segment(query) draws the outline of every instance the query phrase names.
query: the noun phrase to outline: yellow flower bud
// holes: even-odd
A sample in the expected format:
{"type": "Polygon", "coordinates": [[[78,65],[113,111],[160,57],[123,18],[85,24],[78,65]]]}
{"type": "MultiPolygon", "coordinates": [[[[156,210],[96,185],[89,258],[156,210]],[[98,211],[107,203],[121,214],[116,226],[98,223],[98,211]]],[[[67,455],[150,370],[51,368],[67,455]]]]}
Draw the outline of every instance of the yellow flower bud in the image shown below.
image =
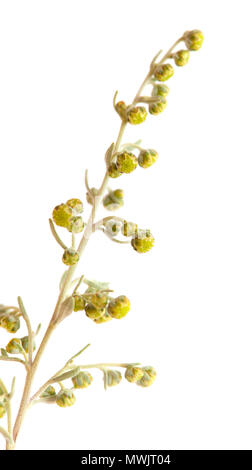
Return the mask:
{"type": "Polygon", "coordinates": [[[68,206],[65,204],[60,204],[54,208],[52,217],[56,225],[59,226],[67,228],[69,227],[69,221],[72,216],[72,209],[68,206]]]}
{"type": "Polygon", "coordinates": [[[138,157],[138,163],[140,167],[144,168],[148,168],[154,164],[158,158],[158,154],[155,150],[151,149],[147,149],[141,151],[138,157]]]}
{"type": "Polygon", "coordinates": [[[136,169],[138,163],[135,155],[129,152],[121,152],[117,157],[117,167],[121,174],[122,173],[130,173],[136,169]]]}
{"type": "Polygon", "coordinates": [[[183,66],[187,64],[189,60],[190,54],[188,50],[180,50],[176,52],[173,57],[176,65],[179,66],[183,66]]]}
{"type": "Polygon", "coordinates": [[[85,306],[86,303],[84,298],[83,295],[75,294],[73,295],[74,303],[74,309],[73,309],[75,312],[84,310],[85,306]]]}
{"type": "Polygon", "coordinates": [[[112,163],[111,163],[107,170],[108,172],[109,177],[114,178],[118,178],[121,174],[121,173],[118,168],[116,164],[114,162],[112,163]]]}
{"type": "Polygon", "coordinates": [[[72,266],[79,262],[79,256],[78,252],[71,248],[65,250],[62,259],[63,263],[69,266],[72,266]]]}
{"type": "Polygon", "coordinates": [[[87,303],[85,307],[85,312],[88,318],[93,319],[98,319],[104,315],[105,314],[105,310],[104,308],[100,309],[95,307],[96,306],[91,303],[87,303]]]}
{"type": "Polygon", "coordinates": [[[83,212],[83,204],[81,200],[76,198],[71,198],[73,199],[69,199],[66,203],[66,205],[72,209],[76,214],[79,214],[83,212]]]}
{"type": "Polygon", "coordinates": [[[90,373],[82,371],[74,377],[72,379],[73,384],[74,388],[79,389],[86,388],[92,384],[93,379],[90,373]]]}
{"type": "Polygon", "coordinates": [[[122,119],[125,119],[126,116],[127,106],[124,101],[120,101],[116,103],[115,108],[117,112],[122,119]]]}
{"type": "Polygon", "coordinates": [[[108,299],[106,294],[104,293],[94,293],[90,298],[90,303],[92,303],[95,307],[99,309],[103,309],[106,307],[108,299]]]}
{"type": "Polygon", "coordinates": [[[22,351],[22,344],[20,339],[18,338],[12,338],[14,339],[10,340],[5,349],[10,354],[20,354],[22,351]]]}
{"type": "Polygon", "coordinates": [[[137,106],[132,108],[128,111],[128,113],[127,118],[128,116],[128,122],[134,125],[140,124],[145,121],[145,120],[147,116],[147,112],[144,106],[137,106]]]}
{"type": "Polygon", "coordinates": [[[185,33],[185,44],[188,49],[194,51],[196,51],[200,49],[203,43],[204,39],[203,33],[199,30],[193,30],[185,33]]]}
{"type": "Polygon", "coordinates": [[[69,407],[73,405],[75,403],[76,399],[74,393],[70,390],[64,389],[59,392],[56,399],[56,404],[61,407],[69,407]]]}
{"type": "Polygon", "coordinates": [[[135,366],[128,366],[125,372],[125,376],[126,380],[132,383],[134,383],[138,381],[143,377],[144,373],[143,369],[139,367],[135,366]]]}
{"type": "Polygon", "coordinates": [[[40,396],[42,398],[46,398],[51,397],[56,395],[56,392],[54,387],[50,385],[51,386],[48,386],[40,396]]]}
{"type": "Polygon", "coordinates": [[[125,237],[129,237],[133,235],[137,232],[138,227],[137,224],[133,223],[134,222],[129,222],[125,221],[122,228],[122,233],[125,237]]]}
{"type": "Polygon", "coordinates": [[[129,312],[130,308],[130,301],[126,296],[122,295],[114,299],[109,302],[107,310],[108,310],[108,313],[112,318],[119,319],[123,318],[129,312]]]}
{"type": "Polygon", "coordinates": [[[117,385],[121,382],[122,378],[120,371],[112,370],[107,370],[106,373],[106,382],[107,386],[111,387],[117,385]]]}
{"type": "Polygon", "coordinates": [[[142,377],[139,381],[135,382],[138,383],[136,384],[143,387],[147,387],[151,385],[152,385],[155,380],[156,376],[156,372],[154,368],[150,366],[148,366],[142,368],[144,372],[144,373],[142,377]]]}
{"type": "Polygon", "coordinates": [[[74,216],[69,219],[68,230],[73,233],[78,233],[82,232],[85,226],[85,225],[81,216],[74,216]]]}
{"type": "Polygon", "coordinates": [[[94,318],[93,321],[97,324],[102,324],[107,322],[113,319],[112,318],[109,314],[107,314],[109,313],[105,311],[103,315],[97,318],[94,318]]]}
{"type": "Polygon", "coordinates": [[[149,251],[154,245],[154,238],[150,232],[151,231],[138,231],[138,233],[132,238],[131,243],[132,247],[139,253],[144,253],[149,251]]]}
{"type": "Polygon", "coordinates": [[[111,211],[116,210],[123,206],[124,202],[123,199],[124,195],[124,191],[120,189],[116,189],[118,190],[111,191],[104,197],[103,202],[103,206],[107,209],[111,211]]]}
{"type": "Polygon", "coordinates": [[[155,84],[153,88],[152,95],[153,96],[160,96],[165,98],[169,93],[170,89],[166,85],[162,84],[155,84]]]}
{"type": "Polygon", "coordinates": [[[167,105],[167,103],[166,99],[160,96],[160,100],[159,101],[155,103],[151,103],[149,106],[149,110],[150,114],[155,115],[157,115],[164,111],[167,105]]]}
{"type": "Polygon", "coordinates": [[[166,81],[173,76],[174,72],[174,69],[172,65],[170,64],[161,64],[156,67],[154,74],[154,78],[159,81],[166,81]]]}
{"type": "Polygon", "coordinates": [[[15,315],[11,314],[1,317],[0,318],[0,326],[4,328],[9,332],[11,333],[15,333],[20,327],[20,321],[18,317],[15,315]]]}

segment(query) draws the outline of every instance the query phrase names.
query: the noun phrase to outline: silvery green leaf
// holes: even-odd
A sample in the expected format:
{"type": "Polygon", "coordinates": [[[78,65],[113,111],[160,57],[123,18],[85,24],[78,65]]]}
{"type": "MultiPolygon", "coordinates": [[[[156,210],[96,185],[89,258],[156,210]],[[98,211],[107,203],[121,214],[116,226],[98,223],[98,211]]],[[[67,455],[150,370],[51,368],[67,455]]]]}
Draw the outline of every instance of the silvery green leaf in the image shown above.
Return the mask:
{"type": "Polygon", "coordinates": [[[80,371],[80,367],[76,367],[76,368],[70,370],[64,373],[54,377],[49,381],[52,383],[60,382],[69,378],[75,377],[80,371]]]}
{"type": "Polygon", "coordinates": [[[109,289],[109,283],[107,282],[102,282],[94,280],[89,280],[85,279],[84,282],[91,288],[98,290],[104,290],[109,289]]]}

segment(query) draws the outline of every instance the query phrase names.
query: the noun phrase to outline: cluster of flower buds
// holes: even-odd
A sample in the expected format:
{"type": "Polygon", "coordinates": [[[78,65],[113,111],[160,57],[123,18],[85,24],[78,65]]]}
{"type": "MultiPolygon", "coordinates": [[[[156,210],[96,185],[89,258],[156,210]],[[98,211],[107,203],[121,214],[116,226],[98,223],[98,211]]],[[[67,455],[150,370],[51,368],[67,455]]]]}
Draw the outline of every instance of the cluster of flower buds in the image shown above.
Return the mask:
{"type": "Polygon", "coordinates": [[[137,366],[133,366],[129,365],[126,370],[125,373],[125,379],[131,383],[135,383],[140,386],[145,387],[152,385],[156,377],[156,372],[154,368],[150,366],[141,367],[137,366]]]}
{"type": "Polygon", "coordinates": [[[20,327],[20,320],[19,318],[20,314],[18,308],[5,306],[4,305],[0,305],[0,327],[4,327],[3,328],[10,333],[16,333],[20,327]]]}
{"type": "Polygon", "coordinates": [[[126,237],[131,237],[131,244],[135,251],[139,253],[145,253],[151,250],[151,249],[154,245],[155,240],[154,239],[153,235],[151,234],[150,230],[146,230],[138,229],[138,227],[135,223],[125,221],[122,228],[122,234],[126,237]]]}
{"type": "Polygon", "coordinates": [[[69,232],[78,233],[83,231],[85,225],[83,220],[80,215],[83,211],[83,202],[79,199],[74,198],[69,200],[65,203],[63,203],[55,207],[52,214],[53,220],[57,226],[66,228],[69,232]]]}
{"type": "Polygon", "coordinates": [[[108,168],[108,173],[111,178],[116,178],[120,176],[124,173],[126,174],[130,173],[136,169],[138,165],[143,168],[148,168],[156,162],[158,158],[158,154],[156,150],[152,149],[141,149],[137,157],[134,153],[125,150],[118,153],[116,157],[116,161],[111,163],[108,168]]]}
{"type": "MultiPolygon", "coordinates": [[[[29,340],[28,336],[25,336],[21,338],[14,338],[9,341],[5,348],[5,351],[10,354],[19,354],[28,353],[29,347],[29,340]]],[[[32,346],[33,352],[36,348],[36,345],[34,340],[33,338],[33,342],[32,346]]]]}
{"type": "Polygon", "coordinates": [[[143,123],[145,120],[147,116],[147,112],[145,107],[143,106],[127,106],[124,101],[120,101],[115,104],[115,109],[121,118],[126,121],[133,125],[137,125],[143,123]]]}
{"type": "Polygon", "coordinates": [[[115,298],[112,298],[105,294],[96,293],[88,297],[88,302],[85,306],[85,312],[87,317],[93,320],[96,324],[100,324],[105,323],[113,319],[120,319],[126,316],[130,309],[130,301],[126,296],[122,295],[115,298]]]}

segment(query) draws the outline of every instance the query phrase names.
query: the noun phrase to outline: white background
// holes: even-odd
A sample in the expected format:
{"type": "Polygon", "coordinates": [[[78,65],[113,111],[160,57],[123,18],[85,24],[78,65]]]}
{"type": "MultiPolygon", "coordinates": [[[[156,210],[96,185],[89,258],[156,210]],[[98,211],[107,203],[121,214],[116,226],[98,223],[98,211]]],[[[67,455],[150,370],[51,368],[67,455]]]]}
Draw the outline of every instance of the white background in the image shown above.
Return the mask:
{"type": "MultiPolygon", "coordinates": [[[[81,271],[88,277],[110,282],[117,294],[126,294],[131,298],[132,310],[125,319],[98,326],[94,324],[80,311],[68,319],[55,332],[36,377],[35,389],[58,369],[69,357],[90,341],[92,345],[82,358],[82,363],[114,361],[138,361],[156,366],[158,378],[151,388],[145,390],[126,382],[104,393],[100,372],[94,373],[95,380],[89,390],[79,391],[75,406],[66,410],[55,406],[37,405],[27,415],[17,444],[17,449],[251,449],[251,349],[252,226],[251,221],[251,25],[248,1],[105,1],[9,1],[0,2],[0,65],[1,244],[0,301],[6,304],[16,303],[16,295],[22,296],[35,328],[41,320],[44,333],[56,300],[59,279],[64,269],[61,260],[62,252],[51,236],[47,221],[54,206],[71,197],[84,197],[84,169],[89,168],[91,186],[100,184],[104,171],[104,152],[118,134],[119,120],[112,107],[113,93],[118,89],[120,99],[130,102],[146,73],[151,59],[160,48],[167,49],[186,30],[197,28],[204,30],[205,44],[199,52],[191,53],[190,63],[186,67],[177,69],[169,84],[171,90],[166,111],[158,117],[149,116],[143,126],[128,127],[125,140],[132,141],[142,138],[144,146],[156,148],[160,155],[158,163],[148,171],[140,169],[111,183],[112,187],[125,189],[125,206],[118,214],[152,230],[157,244],[149,254],[139,255],[128,246],[115,245],[102,235],[94,235],[81,262],[81,271]]],[[[23,367],[1,362],[1,375],[9,386],[13,375],[17,376],[15,408],[18,404],[23,383],[23,367]]],[[[3,347],[11,337],[1,329],[0,338],[3,347]]],[[[86,203],[84,216],[88,216],[90,208],[86,203]]]]}

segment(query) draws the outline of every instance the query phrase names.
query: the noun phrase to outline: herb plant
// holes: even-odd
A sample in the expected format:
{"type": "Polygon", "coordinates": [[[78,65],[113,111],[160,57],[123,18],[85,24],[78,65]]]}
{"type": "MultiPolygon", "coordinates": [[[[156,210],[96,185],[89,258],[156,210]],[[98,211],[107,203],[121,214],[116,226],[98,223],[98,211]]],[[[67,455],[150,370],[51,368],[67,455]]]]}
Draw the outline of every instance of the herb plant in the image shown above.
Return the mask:
{"type": "Polygon", "coordinates": [[[33,380],[44,351],[55,329],[67,317],[77,311],[83,311],[89,321],[93,321],[98,325],[125,317],[130,309],[130,300],[123,294],[116,297],[107,283],[87,279],[84,275],[75,278],[75,270],[81,263],[81,259],[90,237],[95,231],[100,230],[114,243],[128,243],[138,253],[147,253],[154,245],[154,238],[150,230],[138,227],[136,223],[113,215],[107,216],[96,222],[97,209],[101,202],[105,209],[113,213],[124,205],[124,191],[120,188],[108,190],[108,183],[124,174],[129,174],[138,168],[145,170],[152,166],[158,158],[157,150],[143,148],[140,143],[122,143],[123,135],[127,125],[137,125],[144,122],[148,113],[155,117],[166,108],[169,89],[165,83],[174,75],[173,63],[179,67],[187,65],[191,51],[197,51],[202,46],[203,36],[200,30],[186,31],[158,61],[161,51],[153,58],[148,72],[131,104],[127,105],[124,101],[117,101],[117,92],[114,97],[113,104],[121,123],[116,141],[110,145],[105,154],[105,176],[99,188],[90,188],[88,180],[88,172],[85,173],[86,195],[87,203],[92,207],[88,220],[84,221],[82,217],[83,203],[79,198],[73,198],[56,206],[49,221],[51,232],[57,243],[62,261],[67,266],[60,283],[60,291],[55,308],[47,329],[36,353],[36,344],[40,326],[34,330],[21,297],[18,297],[18,306],[0,305],[0,326],[15,336],[1,350],[0,360],[18,363],[24,367],[26,379],[18,412],[13,426],[12,422],[11,401],[14,391],[15,377],[9,391],[0,379],[0,418],[7,418],[7,427],[0,427],[0,431],[6,441],[6,450],[14,449],[21,426],[27,410],[33,403],[52,402],[61,407],[70,407],[76,402],[75,394],[78,389],[85,389],[92,384],[91,368],[102,370],[105,389],[120,383],[122,379],[121,369],[125,371],[124,376],[127,381],[142,387],[148,387],[155,381],[156,373],[152,366],[142,366],[137,363],[106,363],[78,365],[75,361],[88,345],[71,358],[35,392],[31,392],[33,380]],[[23,337],[16,336],[22,320],[26,323],[27,335],[23,337]],[[143,96],[143,91],[147,85],[151,88],[151,93],[143,96]],[[182,41],[187,48],[173,51],[182,41]],[[63,238],[59,231],[58,226],[62,229],[63,238]],[[67,236],[71,238],[67,241],[62,240],[67,236]]]}

